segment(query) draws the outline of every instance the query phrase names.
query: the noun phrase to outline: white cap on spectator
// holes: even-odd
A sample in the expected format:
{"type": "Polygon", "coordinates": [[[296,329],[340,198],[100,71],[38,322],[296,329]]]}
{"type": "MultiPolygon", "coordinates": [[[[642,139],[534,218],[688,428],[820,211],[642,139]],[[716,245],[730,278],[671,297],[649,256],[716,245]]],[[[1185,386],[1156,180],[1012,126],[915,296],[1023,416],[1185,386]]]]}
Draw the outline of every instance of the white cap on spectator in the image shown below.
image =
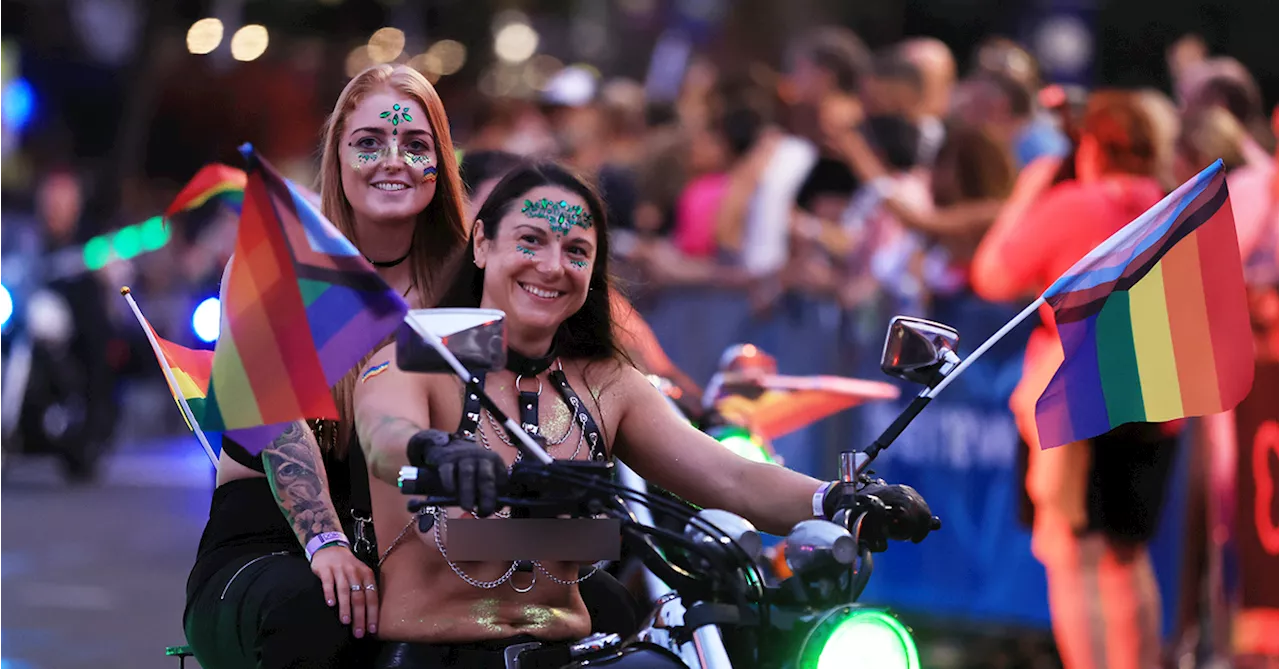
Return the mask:
{"type": "Polygon", "coordinates": [[[587,105],[594,99],[597,87],[596,75],[586,67],[574,65],[565,68],[551,77],[542,94],[542,101],[549,104],[578,107],[587,105]]]}

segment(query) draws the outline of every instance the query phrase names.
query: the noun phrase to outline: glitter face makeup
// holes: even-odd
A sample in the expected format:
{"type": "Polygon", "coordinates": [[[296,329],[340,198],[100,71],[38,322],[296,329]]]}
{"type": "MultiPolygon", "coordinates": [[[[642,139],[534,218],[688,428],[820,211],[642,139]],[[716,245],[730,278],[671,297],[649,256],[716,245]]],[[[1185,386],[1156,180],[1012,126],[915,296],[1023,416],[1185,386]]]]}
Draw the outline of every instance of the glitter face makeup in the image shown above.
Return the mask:
{"type": "Polygon", "coordinates": [[[342,119],[347,146],[343,148],[339,158],[343,192],[357,217],[370,220],[407,223],[429,206],[435,195],[435,180],[425,176],[423,170],[437,164],[436,141],[423,104],[383,84],[368,92],[342,119]]]}
{"type": "Polygon", "coordinates": [[[521,244],[517,244],[516,247],[517,251],[527,256],[532,257],[536,255],[535,251],[521,244]]]}
{"type": "Polygon", "coordinates": [[[436,180],[438,175],[437,169],[432,163],[432,155],[428,152],[422,152],[407,148],[402,148],[397,137],[392,137],[388,146],[372,150],[363,148],[351,143],[347,145],[355,149],[354,160],[352,164],[353,169],[360,171],[367,165],[380,162],[388,156],[397,156],[409,167],[415,171],[421,168],[421,182],[432,182],[436,180]]]}
{"type": "Polygon", "coordinates": [[[585,271],[588,266],[588,261],[578,259],[570,260],[570,265],[576,270],[581,271],[585,271]]]}
{"type": "Polygon", "coordinates": [[[551,225],[552,231],[561,236],[567,235],[572,226],[578,226],[586,230],[592,228],[592,218],[590,214],[585,212],[581,206],[569,206],[568,202],[564,200],[556,202],[543,198],[535,202],[526,199],[520,212],[529,218],[539,218],[547,220],[551,225]]]}

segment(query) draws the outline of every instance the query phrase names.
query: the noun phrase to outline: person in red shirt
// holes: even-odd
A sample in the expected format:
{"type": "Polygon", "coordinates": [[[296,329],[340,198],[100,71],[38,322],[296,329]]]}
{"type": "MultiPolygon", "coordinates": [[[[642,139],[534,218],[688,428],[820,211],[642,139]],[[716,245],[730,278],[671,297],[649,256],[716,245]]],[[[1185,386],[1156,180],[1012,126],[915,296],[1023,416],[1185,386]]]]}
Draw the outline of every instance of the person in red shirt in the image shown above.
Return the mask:
{"type": "MultiPolygon", "coordinates": [[[[1010,406],[1026,445],[1026,495],[1030,504],[1033,553],[1045,565],[1054,633],[1066,669],[1135,669],[1159,666],[1159,594],[1145,544],[1155,530],[1175,449],[1176,426],[1143,424],[1123,427],[1095,439],[1041,451],[1034,419],[1035,403],[1064,357],[1050,308],[1041,309],[1042,324],[1028,342],[1022,379],[1011,399],[1010,406]]],[[[1006,207],[979,246],[970,269],[973,288],[983,298],[994,301],[1033,299],[1084,255],[1160,200],[1164,193],[1156,178],[1158,149],[1152,124],[1137,93],[1110,90],[1093,93],[1088,103],[1074,155],[1066,160],[1042,157],[1025,168],[1006,207]]]]}

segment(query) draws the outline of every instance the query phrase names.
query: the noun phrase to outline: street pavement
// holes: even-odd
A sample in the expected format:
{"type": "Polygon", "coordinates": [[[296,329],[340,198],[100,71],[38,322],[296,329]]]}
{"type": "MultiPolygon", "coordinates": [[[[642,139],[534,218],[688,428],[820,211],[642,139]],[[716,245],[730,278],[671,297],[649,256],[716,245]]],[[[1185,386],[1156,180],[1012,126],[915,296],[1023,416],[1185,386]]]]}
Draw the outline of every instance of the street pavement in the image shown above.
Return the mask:
{"type": "MultiPolygon", "coordinates": [[[[66,484],[52,459],[7,459],[0,491],[0,627],[3,647],[0,669],[136,669],[179,666],[176,658],[164,658],[165,646],[184,644],[182,621],[185,583],[207,515],[213,480],[213,467],[194,439],[189,436],[122,442],[105,461],[96,483],[74,486],[66,484]]],[[[191,659],[186,667],[199,666],[191,659]]]]}

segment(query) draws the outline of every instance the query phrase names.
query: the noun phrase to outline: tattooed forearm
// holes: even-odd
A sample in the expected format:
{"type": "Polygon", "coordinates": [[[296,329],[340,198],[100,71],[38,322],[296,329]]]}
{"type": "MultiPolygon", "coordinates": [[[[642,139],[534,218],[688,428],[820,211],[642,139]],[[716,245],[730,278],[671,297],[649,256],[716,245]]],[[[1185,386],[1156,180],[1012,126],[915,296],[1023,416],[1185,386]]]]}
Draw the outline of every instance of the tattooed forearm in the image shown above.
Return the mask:
{"type": "Polygon", "coordinates": [[[412,436],[423,429],[410,419],[385,415],[371,416],[369,420],[359,421],[357,425],[357,432],[371,472],[375,477],[391,483],[395,482],[401,466],[409,465],[405,447],[412,436]]]}
{"type": "Polygon", "coordinates": [[[293,424],[262,453],[267,476],[278,506],[290,523],[300,543],[304,546],[314,537],[324,532],[341,531],[341,525],[329,495],[325,472],[318,445],[312,432],[304,423],[298,422],[293,424]]]}

